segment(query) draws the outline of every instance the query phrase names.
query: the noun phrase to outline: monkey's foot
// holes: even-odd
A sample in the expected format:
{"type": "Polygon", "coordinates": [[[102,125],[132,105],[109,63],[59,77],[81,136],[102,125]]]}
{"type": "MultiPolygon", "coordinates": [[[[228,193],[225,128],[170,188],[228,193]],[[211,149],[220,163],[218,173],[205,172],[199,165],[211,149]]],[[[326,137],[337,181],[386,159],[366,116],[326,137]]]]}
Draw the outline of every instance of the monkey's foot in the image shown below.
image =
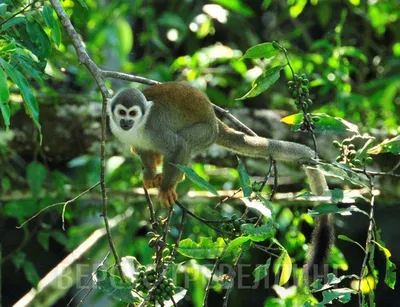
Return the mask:
{"type": "Polygon", "coordinates": [[[162,178],[162,174],[158,174],[152,179],[144,179],[143,182],[146,189],[153,188],[159,188],[161,183],[162,178]]]}
{"type": "Polygon", "coordinates": [[[158,198],[161,202],[164,207],[172,207],[177,199],[177,195],[174,187],[172,187],[165,191],[159,191],[158,198]]]}

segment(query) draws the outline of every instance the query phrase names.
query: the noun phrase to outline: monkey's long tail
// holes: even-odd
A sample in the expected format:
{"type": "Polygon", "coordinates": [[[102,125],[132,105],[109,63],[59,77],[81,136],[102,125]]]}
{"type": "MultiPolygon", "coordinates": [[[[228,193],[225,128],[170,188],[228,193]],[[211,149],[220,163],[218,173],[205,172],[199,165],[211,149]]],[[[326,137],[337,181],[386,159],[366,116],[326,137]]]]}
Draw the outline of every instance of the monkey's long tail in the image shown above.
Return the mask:
{"type": "MultiPolygon", "coordinates": [[[[325,273],[323,266],[330,252],[331,247],[334,243],[334,214],[326,214],[328,215],[323,215],[316,218],[316,224],[312,234],[311,248],[306,265],[304,267],[304,275],[307,281],[312,281],[321,276],[321,274],[325,273]]],[[[325,177],[319,169],[315,168],[305,167],[305,170],[310,182],[310,188],[312,193],[317,196],[321,196],[324,192],[329,190],[325,177]]]]}
{"type": "Polygon", "coordinates": [[[256,136],[250,136],[229,127],[218,119],[218,135],[216,143],[233,151],[239,154],[246,156],[262,158],[267,158],[271,157],[276,160],[280,161],[297,162],[304,160],[308,160],[314,158],[314,151],[305,145],[285,141],[268,139],[256,136]]]}
{"type": "MultiPolygon", "coordinates": [[[[278,140],[273,140],[260,137],[250,136],[229,127],[218,119],[218,135],[216,143],[237,153],[246,156],[262,158],[267,158],[271,157],[276,160],[280,161],[297,162],[303,160],[311,160],[314,156],[314,151],[307,146],[295,143],[278,140]]],[[[334,222],[333,215],[325,215],[317,218],[315,227],[312,235],[311,250],[307,263],[304,268],[305,276],[309,280],[314,280],[314,276],[319,273],[327,257],[334,242],[334,222]]],[[[314,195],[319,196],[329,189],[324,175],[316,168],[305,167],[306,173],[310,181],[310,189],[314,195]]]]}

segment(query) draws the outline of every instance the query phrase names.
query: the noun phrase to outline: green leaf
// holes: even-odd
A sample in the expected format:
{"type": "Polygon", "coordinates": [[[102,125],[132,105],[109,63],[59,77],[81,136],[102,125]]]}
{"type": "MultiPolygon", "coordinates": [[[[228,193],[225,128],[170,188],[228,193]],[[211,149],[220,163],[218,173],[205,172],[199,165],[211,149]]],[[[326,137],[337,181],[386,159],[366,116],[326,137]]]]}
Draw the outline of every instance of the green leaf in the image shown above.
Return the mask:
{"type": "Polygon", "coordinates": [[[50,232],[44,231],[40,231],[38,234],[37,239],[41,246],[47,251],[49,250],[49,244],[50,232]]]}
{"type": "Polygon", "coordinates": [[[235,99],[237,100],[242,100],[253,97],[257,96],[268,89],[271,86],[278,80],[280,76],[280,71],[287,65],[280,65],[268,70],[260,76],[254,81],[253,86],[250,90],[250,91],[240,98],[235,99]]]}
{"type": "Polygon", "coordinates": [[[368,154],[372,154],[376,155],[382,153],[391,153],[396,155],[400,155],[400,135],[391,139],[387,139],[383,141],[383,142],[368,150],[368,154]]]}
{"type": "Polygon", "coordinates": [[[339,235],[338,238],[338,239],[349,242],[359,245],[360,244],[347,236],[343,235],[339,235]]]}
{"type": "Polygon", "coordinates": [[[251,181],[244,164],[241,160],[241,159],[237,157],[238,161],[238,166],[239,178],[243,193],[245,197],[249,197],[250,196],[252,192],[251,181]]]}
{"type": "Polygon", "coordinates": [[[256,283],[263,279],[268,275],[268,271],[271,263],[271,258],[269,258],[266,263],[265,265],[261,265],[257,266],[255,270],[253,272],[254,279],[254,283],[256,283]]]}
{"type": "Polygon", "coordinates": [[[78,0],[78,1],[83,8],[88,9],[88,7],[85,1],[86,0],[78,0]]]}
{"type": "Polygon", "coordinates": [[[273,237],[275,234],[276,230],[273,224],[272,219],[269,219],[266,223],[260,226],[254,226],[254,224],[245,224],[241,225],[242,236],[248,236],[252,241],[257,242],[261,242],[273,237]]]}
{"type": "Polygon", "coordinates": [[[384,243],[381,239],[379,233],[377,236],[377,240],[378,242],[374,241],[374,242],[384,254],[386,259],[386,265],[385,282],[390,288],[394,289],[396,282],[396,274],[395,269],[396,271],[396,265],[392,262],[390,260],[391,255],[390,251],[386,248],[384,243]]]}
{"type": "Polygon", "coordinates": [[[58,47],[61,42],[61,32],[60,25],[57,19],[55,18],[53,13],[54,11],[51,6],[46,3],[44,6],[42,13],[43,18],[46,24],[51,30],[51,35],[52,39],[58,47]]]}
{"type": "Polygon", "coordinates": [[[366,183],[367,179],[364,174],[357,173],[351,170],[347,165],[334,162],[335,163],[327,164],[321,164],[319,168],[319,169],[325,176],[329,176],[341,179],[342,180],[347,180],[353,183],[353,184],[365,187],[369,187],[370,186],[366,183]]]}
{"type": "MultiPolygon", "coordinates": [[[[355,125],[349,122],[337,117],[332,117],[326,114],[322,113],[313,113],[311,117],[315,126],[314,132],[317,133],[327,132],[332,133],[343,133],[347,132],[358,133],[358,127],[355,125]]],[[[304,119],[304,113],[299,113],[284,117],[281,121],[282,123],[287,124],[293,126],[291,131],[301,131],[300,126],[304,119]]]]}
{"type": "Polygon", "coordinates": [[[29,84],[24,76],[17,70],[11,65],[2,58],[0,56],[0,64],[4,69],[6,73],[11,79],[19,88],[24,99],[24,104],[27,111],[29,115],[30,115],[39,131],[41,131],[41,127],[39,121],[39,113],[37,101],[30,90],[29,84]]]}
{"type": "Polygon", "coordinates": [[[197,174],[194,170],[189,167],[177,164],[173,164],[183,172],[184,172],[187,177],[193,182],[199,186],[205,189],[210,192],[216,196],[219,196],[217,190],[210,184],[204,179],[197,174]]]}
{"type": "Polygon", "coordinates": [[[22,266],[26,279],[36,288],[40,280],[40,278],[33,263],[30,261],[25,259],[23,264],[22,266]]]}
{"type": "Polygon", "coordinates": [[[28,165],[27,170],[27,180],[30,187],[31,191],[32,194],[35,199],[38,198],[39,194],[47,176],[47,170],[45,166],[37,162],[33,161],[28,165]]]}
{"type": "Polygon", "coordinates": [[[47,59],[51,54],[52,48],[50,41],[46,33],[43,29],[41,25],[35,20],[31,22],[26,23],[26,30],[32,43],[34,44],[36,52],[36,56],[41,60],[47,59]]]}
{"type": "Polygon", "coordinates": [[[351,298],[351,294],[356,294],[357,292],[351,289],[347,288],[339,288],[341,289],[327,290],[322,292],[323,297],[323,301],[316,305],[316,306],[320,307],[324,307],[326,303],[327,304],[331,304],[333,300],[338,299],[342,304],[349,302],[351,298]]]}
{"type": "Polygon", "coordinates": [[[338,49],[338,51],[341,57],[344,56],[349,56],[357,58],[361,60],[362,62],[367,63],[368,59],[367,58],[361,51],[361,50],[353,46],[343,46],[338,49]]]}
{"type": "Polygon", "coordinates": [[[354,205],[352,205],[346,208],[340,208],[333,204],[322,204],[308,210],[308,214],[314,217],[323,215],[331,213],[336,213],[344,215],[351,215],[351,212],[357,212],[362,213],[368,216],[368,213],[360,209],[354,205]]]}
{"type": "Polygon", "coordinates": [[[25,23],[26,22],[26,18],[21,16],[16,16],[18,17],[14,17],[3,24],[0,28],[0,32],[2,32],[13,26],[21,23],[25,23]]]}
{"type": "Polygon", "coordinates": [[[275,49],[272,44],[273,43],[263,43],[254,46],[248,49],[245,53],[242,58],[249,58],[253,59],[266,58],[270,58],[274,56],[279,53],[279,50],[275,49]]]}
{"type": "Polygon", "coordinates": [[[239,253],[243,244],[250,241],[252,239],[249,237],[245,237],[241,236],[241,237],[236,238],[230,242],[229,242],[228,246],[224,255],[223,255],[224,257],[237,256],[239,253]]]}
{"type": "Polygon", "coordinates": [[[3,119],[4,123],[8,129],[9,125],[10,127],[10,119],[11,111],[8,103],[9,101],[9,90],[7,82],[7,78],[5,73],[1,67],[0,68],[0,109],[3,119]]]}
{"type": "Polygon", "coordinates": [[[332,202],[336,203],[335,204],[343,200],[344,196],[344,191],[340,189],[334,188],[336,189],[333,189],[331,193],[332,195],[332,202]]]}
{"type": "Polygon", "coordinates": [[[184,256],[191,258],[198,259],[214,259],[221,256],[225,248],[226,244],[223,238],[219,237],[217,239],[214,243],[211,238],[207,237],[201,237],[199,243],[195,242],[189,238],[183,240],[179,243],[178,252],[184,256]]]}
{"type": "Polygon", "coordinates": [[[121,302],[128,303],[141,303],[142,299],[132,290],[132,286],[122,282],[120,278],[116,276],[112,275],[106,271],[98,270],[96,273],[95,281],[97,285],[99,290],[109,296],[121,302]]]}
{"type": "Polygon", "coordinates": [[[301,14],[305,7],[307,3],[307,0],[298,0],[294,2],[294,6],[293,4],[289,9],[290,15],[292,18],[296,18],[301,14]]]}
{"type": "Polygon", "coordinates": [[[212,0],[212,2],[216,3],[228,9],[229,10],[234,11],[245,16],[250,17],[254,16],[254,13],[252,9],[243,3],[243,1],[239,0],[212,0]]]}

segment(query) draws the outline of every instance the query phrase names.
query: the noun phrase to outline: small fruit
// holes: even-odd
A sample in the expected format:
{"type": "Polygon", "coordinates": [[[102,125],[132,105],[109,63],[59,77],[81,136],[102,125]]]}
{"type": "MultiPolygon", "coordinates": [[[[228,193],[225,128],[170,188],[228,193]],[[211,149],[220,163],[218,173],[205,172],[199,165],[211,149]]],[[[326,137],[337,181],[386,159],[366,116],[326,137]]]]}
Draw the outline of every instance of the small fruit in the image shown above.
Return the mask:
{"type": "Polygon", "coordinates": [[[341,148],[341,144],[337,141],[336,140],[332,142],[333,146],[336,148],[341,148]]]}

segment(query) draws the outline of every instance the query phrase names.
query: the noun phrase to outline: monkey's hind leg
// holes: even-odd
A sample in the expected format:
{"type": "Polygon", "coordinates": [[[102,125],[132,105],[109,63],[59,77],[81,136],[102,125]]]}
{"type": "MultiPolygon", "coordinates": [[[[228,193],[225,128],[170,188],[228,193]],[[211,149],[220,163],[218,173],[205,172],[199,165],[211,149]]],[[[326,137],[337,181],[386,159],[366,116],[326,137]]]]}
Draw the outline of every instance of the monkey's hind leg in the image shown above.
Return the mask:
{"type": "Polygon", "coordinates": [[[162,159],[160,154],[152,151],[146,151],[136,150],[141,159],[143,167],[143,181],[145,188],[149,189],[150,188],[159,188],[162,180],[162,174],[156,174],[156,167],[162,163],[162,159]]]}

